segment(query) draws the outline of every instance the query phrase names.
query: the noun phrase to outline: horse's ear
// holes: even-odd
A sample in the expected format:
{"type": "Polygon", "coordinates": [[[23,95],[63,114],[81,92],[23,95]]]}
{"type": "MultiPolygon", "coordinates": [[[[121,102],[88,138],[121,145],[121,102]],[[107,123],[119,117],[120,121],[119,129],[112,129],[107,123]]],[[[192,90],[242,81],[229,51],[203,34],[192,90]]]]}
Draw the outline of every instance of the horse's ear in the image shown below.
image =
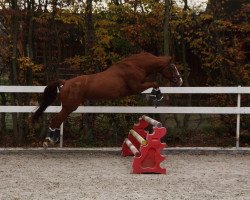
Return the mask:
{"type": "Polygon", "coordinates": [[[169,56],[169,60],[171,64],[174,60],[174,57],[173,56],[169,56]]]}

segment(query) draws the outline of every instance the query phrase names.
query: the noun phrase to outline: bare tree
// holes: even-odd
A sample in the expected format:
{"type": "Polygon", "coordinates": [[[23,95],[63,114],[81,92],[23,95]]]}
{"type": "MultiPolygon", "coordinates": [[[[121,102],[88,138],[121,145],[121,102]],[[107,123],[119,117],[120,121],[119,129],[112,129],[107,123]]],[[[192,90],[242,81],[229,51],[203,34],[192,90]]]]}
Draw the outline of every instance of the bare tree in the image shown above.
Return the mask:
{"type": "MultiPolygon", "coordinates": [[[[17,59],[18,51],[17,47],[18,41],[19,25],[17,13],[18,13],[18,8],[17,1],[15,0],[11,0],[10,5],[11,10],[12,8],[11,26],[12,46],[12,55],[10,71],[11,72],[10,75],[11,84],[14,85],[18,85],[18,73],[17,59]]],[[[17,143],[19,143],[18,138],[19,138],[18,134],[18,122],[17,118],[18,118],[16,113],[14,113],[12,114],[13,126],[13,130],[14,136],[16,139],[17,143]]],[[[12,96],[11,102],[12,100],[12,105],[16,105],[17,103],[17,97],[14,93],[12,96]]]]}

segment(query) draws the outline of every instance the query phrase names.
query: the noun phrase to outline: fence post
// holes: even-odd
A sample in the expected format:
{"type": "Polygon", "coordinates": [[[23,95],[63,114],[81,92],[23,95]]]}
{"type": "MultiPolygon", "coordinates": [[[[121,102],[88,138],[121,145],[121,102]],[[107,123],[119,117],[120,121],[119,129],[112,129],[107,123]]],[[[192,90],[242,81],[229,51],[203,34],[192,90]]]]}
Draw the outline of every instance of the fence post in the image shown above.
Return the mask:
{"type": "Polygon", "coordinates": [[[240,130],[240,112],[241,102],[241,98],[240,87],[242,86],[238,86],[238,90],[237,101],[237,105],[238,111],[237,116],[236,131],[236,149],[240,148],[239,147],[240,130]]]}
{"type": "Polygon", "coordinates": [[[63,146],[63,122],[60,127],[60,148],[64,147],[63,146]]]}
{"type": "MultiPolygon", "coordinates": [[[[60,127],[60,148],[64,147],[63,146],[63,121],[60,127]]],[[[61,107],[62,109],[62,105],[61,103],[61,107]]],[[[58,92],[59,92],[59,91],[58,90],[58,92]]]]}

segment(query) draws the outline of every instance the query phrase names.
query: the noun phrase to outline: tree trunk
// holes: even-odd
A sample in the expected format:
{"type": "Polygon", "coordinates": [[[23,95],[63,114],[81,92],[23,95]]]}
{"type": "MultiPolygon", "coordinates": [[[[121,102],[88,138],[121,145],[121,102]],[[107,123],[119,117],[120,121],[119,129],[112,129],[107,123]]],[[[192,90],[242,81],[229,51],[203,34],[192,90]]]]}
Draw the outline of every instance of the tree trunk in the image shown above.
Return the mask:
{"type": "MultiPolygon", "coordinates": [[[[188,77],[189,75],[189,68],[187,63],[186,54],[186,43],[184,39],[184,35],[182,35],[182,61],[184,69],[183,81],[183,85],[186,87],[190,86],[189,85],[188,77]]],[[[183,120],[183,127],[184,129],[188,128],[188,123],[190,118],[190,114],[185,114],[183,120]]],[[[191,106],[192,95],[191,94],[187,94],[188,98],[186,102],[187,104],[187,106],[191,106]]],[[[184,12],[186,12],[188,8],[188,4],[187,0],[184,0],[184,12]]],[[[183,29],[182,34],[184,31],[183,29]]],[[[185,14],[184,17],[186,16],[185,14]]]]}
{"type": "Polygon", "coordinates": [[[169,24],[170,8],[170,2],[169,0],[165,0],[165,10],[164,25],[164,54],[165,56],[169,56],[170,54],[170,47],[169,40],[170,42],[169,35],[169,24]]]}
{"type": "MultiPolygon", "coordinates": [[[[28,38],[27,43],[26,54],[33,62],[34,57],[33,48],[33,25],[34,5],[34,0],[30,0],[29,2],[28,0],[28,8],[27,6],[28,12],[27,18],[28,26],[28,38]]],[[[24,143],[26,136],[27,138],[28,131],[27,126],[28,126],[25,120],[28,116],[28,114],[22,113],[20,113],[18,117],[19,124],[19,128],[18,140],[20,145],[22,145],[24,143]]],[[[32,85],[32,68],[30,67],[26,69],[25,75],[26,85],[32,85]]],[[[23,101],[26,103],[24,104],[29,104],[31,98],[31,94],[30,94],[23,96],[22,102],[23,101]]]]}
{"type": "MultiPolygon", "coordinates": [[[[32,0],[28,3],[31,4],[28,6],[30,10],[29,11],[29,16],[28,14],[29,19],[29,23],[28,38],[27,53],[28,57],[32,60],[34,59],[34,55],[33,40],[33,31],[34,27],[33,23],[34,9],[34,0],[32,0]]],[[[32,85],[32,69],[30,68],[28,68],[26,72],[26,84],[28,85],[32,85]]]]}
{"type": "MultiPolygon", "coordinates": [[[[94,45],[95,35],[94,29],[93,10],[92,0],[86,0],[85,20],[85,27],[86,31],[85,36],[85,55],[88,56],[89,59],[91,59],[92,49],[94,45]]],[[[92,142],[93,142],[94,139],[93,134],[93,127],[95,123],[94,124],[95,117],[96,119],[95,114],[90,114],[85,114],[85,116],[82,116],[84,120],[85,118],[84,132],[85,136],[84,137],[87,141],[92,142]]],[[[98,67],[97,68],[96,66],[95,71],[98,72],[100,71],[98,67]]],[[[87,101],[85,105],[88,106],[90,105],[88,101],[87,101]]]]}
{"type": "MultiPolygon", "coordinates": [[[[164,20],[163,35],[164,39],[163,37],[164,42],[164,46],[163,48],[165,57],[166,56],[170,56],[170,42],[169,44],[170,38],[169,30],[170,28],[169,24],[170,10],[170,0],[165,0],[164,20]]],[[[167,114],[160,114],[159,116],[162,123],[165,124],[167,114]]]]}
{"type": "Polygon", "coordinates": [[[93,10],[92,5],[92,0],[87,0],[86,3],[85,20],[86,33],[85,40],[85,55],[90,55],[91,53],[91,49],[93,48],[94,44],[94,40],[95,38],[93,17],[92,10],[93,10]]]}
{"type": "Polygon", "coordinates": [[[121,5],[120,4],[119,0],[113,0],[112,2],[117,6],[121,5]]]}
{"type": "MultiPolygon", "coordinates": [[[[13,12],[11,20],[11,26],[12,46],[12,56],[11,67],[10,72],[11,70],[10,78],[12,86],[13,85],[18,85],[18,80],[17,53],[18,36],[19,30],[19,24],[17,14],[18,10],[17,1],[13,0],[11,0],[11,7],[13,12]]],[[[17,139],[19,138],[18,134],[18,118],[17,113],[13,113],[12,116],[13,124],[14,144],[18,144],[21,142],[17,139]]],[[[17,95],[15,94],[13,94],[11,100],[12,105],[17,105],[17,95]]]]}

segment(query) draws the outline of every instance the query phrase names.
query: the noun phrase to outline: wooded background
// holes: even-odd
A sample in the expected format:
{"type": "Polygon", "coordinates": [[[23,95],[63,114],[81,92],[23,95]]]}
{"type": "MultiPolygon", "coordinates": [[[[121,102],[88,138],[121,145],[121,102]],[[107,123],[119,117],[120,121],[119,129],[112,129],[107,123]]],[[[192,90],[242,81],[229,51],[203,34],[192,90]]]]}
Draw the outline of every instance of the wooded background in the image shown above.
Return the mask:
{"type": "MultiPolygon", "coordinates": [[[[170,55],[174,57],[176,63],[182,74],[185,86],[250,86],[250,69],[249,65],[250,53],[249,19],[250,5],[249,0],[209,0],[204,9],[189,7],[189,0],[183,0],[184,7],[178,7],[174,0],[127,0],[99,1],[85,0],[0,0],[0,63],[0,85],[45,85],[50,81],[58,78],[67,79],[80,74],[88,74],[103,71],[115,62],[134,53],[145,51],[158,55],[170,55]]],[[[155,115],[154,117],[169,125],[169,134],[166,139],[170,145],[195,145],[199,143],[206,145],[232,145],[231,140],[234,136],[235,116],[217,116],[212,119],[208,117],[187,115],[155,115]],[[218,143],[216,138],[221,138],[218,143]],[[203,139],[199,139],[202,134],[203,139]],[[209,140],[213,140],[212,144],[209,140]]],[[[127,133],[132,124],[138,119],[139,115],[108,114],[107,115],[86,114],[82,115],[74,115],[66,121],[65,132],[65,139],[69,146],[110,146],[119,145],[127,133]]],[[[45,115],[38,126],[34,127],[30,122],[30,116],[26,114],[11,114],[0,113],[0,146],[37,146],[45,135],[47,130],[49,115],[45,115]]],[[[164,105],[207,105],[236,106],[236,95],[171,95],[165,97],[164,105]]],[[[8,94],[0,93],[1,105],[37,105],[38,95],[8,94]]],[[[141,96],[134,96],[110,102],[87,102],[87,105],[146,105],[150,104],[141,96]]],[[[241,145],[249,145],[250,121],[249,116],[243,116],[241,127],[246,137],[241,145]]],[[[249,96],[243,96],[242,105],[249,106],[249,96]]]]}

